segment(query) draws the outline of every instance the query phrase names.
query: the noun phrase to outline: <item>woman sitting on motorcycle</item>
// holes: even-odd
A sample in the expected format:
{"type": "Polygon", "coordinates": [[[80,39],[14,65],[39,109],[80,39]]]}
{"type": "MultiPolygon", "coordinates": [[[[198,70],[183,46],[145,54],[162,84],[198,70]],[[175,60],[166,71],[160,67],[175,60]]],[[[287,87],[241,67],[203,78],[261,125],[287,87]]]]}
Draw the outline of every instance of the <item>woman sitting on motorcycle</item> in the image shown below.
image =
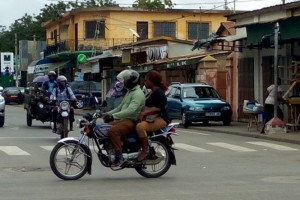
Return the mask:
{"type": "Polygon", "coordinates": [[[141,122],[137,124],[136,129],[138,135],[140,139],[142,150],[137,160],[143,160],[147,157],[148,153],[148,139],[147,132],[156,131],[164,127],[166,127],[170,120],[166,111],[167,99],[165,95],[165,91],[167,90],[167,86],[162,82],[162,77],[158,71],[152,70],[146,74],[144,82],[146,88],[152,91],[146,95],[146,102],[144,108],[140,114],[140,118],[141,122]]]}
{"type": "MultiPolygon", "coordinates": [[[[71,88],[67,86],[67,79],[66,77],[61,75],[62,76],[58,76],[57,80],[58,84],[58,87],[54,88],[50,97],[50,101],[56,101],[60,102],[65,100],[69,100],[76,101],[76,97],[73,92],[71,88]]],[[[53,132],[54,133],[56,133],[57,130],[56,125],[58,112],[56,107],[54,107],[54,108],[52,111],[52,122],[54,123],[53,132]]],[[[70,126],[70,130],[74,129],[73,128],[73,122],[75,121],[74,116],[74,112],[73,108],[71,109],[70,110],[69,116],[70,126]]]]}

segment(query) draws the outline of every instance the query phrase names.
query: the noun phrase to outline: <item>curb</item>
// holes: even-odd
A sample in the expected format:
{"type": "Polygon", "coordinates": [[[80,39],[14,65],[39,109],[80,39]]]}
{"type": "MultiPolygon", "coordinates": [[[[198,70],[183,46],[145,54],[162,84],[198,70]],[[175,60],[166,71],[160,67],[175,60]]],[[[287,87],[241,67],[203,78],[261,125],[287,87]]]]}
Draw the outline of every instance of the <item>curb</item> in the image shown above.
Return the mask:
{"type": "MultiPolygon", "coordinates": [[[[231,130],[220,130],[211,128],[207,128],[195,127],[196,130],[198,130],[212,132],[223,133],[228,134],[242,136],[256,138],[264,139],[269,140],[275,141],[284,142],[295,144],[299,144],[300,146],[300,140],[291,139],[287,138],[276,137],[269,135],[262,134],[256,133],[243,133],[231,130]]],[[[300,136],[299,137],[300,139],[300,136]]]]}

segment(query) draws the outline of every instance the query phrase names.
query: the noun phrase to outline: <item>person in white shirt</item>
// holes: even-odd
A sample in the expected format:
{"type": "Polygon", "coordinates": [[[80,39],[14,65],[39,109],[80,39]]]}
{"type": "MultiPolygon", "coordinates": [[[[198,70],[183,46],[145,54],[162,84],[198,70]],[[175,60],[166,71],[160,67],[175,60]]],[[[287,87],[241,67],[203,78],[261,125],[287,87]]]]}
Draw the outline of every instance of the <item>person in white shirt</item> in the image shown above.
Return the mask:
{"type": "MultiPolygon", "coordinates": [[[[264,109],[266,117],[263,128],[262,127],[261,133],[263,134],[265,133],[264,128],[265,130],[265,124],[269,121],[274,117],[274,112],[275,94],[275,85],[273,84],[267,88],[267,95],[268,95],[265,101],[264,109]]],[[[278,86],[277,90],[278,94],[277,96],[278,98],[277,113],[277,117],[282,120],[283,120],[283,113],[279,105],[281,103],[286,103],[286,101],[287,100],[283,99],[281,84],[281,80],[282,79],[278,78],[278,86]]]]}

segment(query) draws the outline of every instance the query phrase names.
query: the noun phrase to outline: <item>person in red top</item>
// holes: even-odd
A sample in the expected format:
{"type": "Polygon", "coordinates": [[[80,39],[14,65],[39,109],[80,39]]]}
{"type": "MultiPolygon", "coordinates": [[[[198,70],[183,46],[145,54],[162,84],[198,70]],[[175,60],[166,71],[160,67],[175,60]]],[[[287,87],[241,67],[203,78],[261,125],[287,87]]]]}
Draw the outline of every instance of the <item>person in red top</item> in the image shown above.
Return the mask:
{"type": "Polygon", "coordinates": [[[148,153],[148,137],[147,132],[159,130],[161,128],[166,127],[170,120],[166,111],[167,103],[167,99],[165,95],[165,91],[167,90],[167,86],[163,83],[161,74],[158,71],[152,70],[146,74],[144,83],[146,88],[151,90],[146,96],[145,106],[140,114],[140,122],[136,125],[136,130],[141,143],[142,150],[137,160],[143,160],[147,157],[148,153]],[[147,119],[147,115],[149,118],[149,115],[156,116],[152,119],[147,119]]]}

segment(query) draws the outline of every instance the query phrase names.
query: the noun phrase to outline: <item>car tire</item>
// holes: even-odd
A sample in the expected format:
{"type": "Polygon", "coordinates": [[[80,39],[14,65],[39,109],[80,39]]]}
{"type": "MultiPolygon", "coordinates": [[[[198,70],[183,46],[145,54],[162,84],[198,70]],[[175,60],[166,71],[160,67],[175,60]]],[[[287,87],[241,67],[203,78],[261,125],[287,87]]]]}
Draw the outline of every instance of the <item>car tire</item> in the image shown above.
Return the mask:
{"type": "Polygon", "coordinates": [[[0,127],[3,127],[4,125],[5,117],[0,117],[0,127]]]}
{"type": "Polygon", "coordinates": [[[181,118],[182,124],[184,128],[188,128],[188,126],[192,123],[187,120],[187,116],[186,111],[183,111],[182,114],[181,118]]]}
{"type": "Polygon", "coordinates": [[[83,100],[77,100],[76,103],[76,108],[78,109],[82,109],[84,105],[84,104],[83,100]]]}
{"type": "Polygon", "coordinates": [[[231,122],[231,119],[228,118],[223,120],[223,125],[226,126],[230,126],[231,122]]]}

